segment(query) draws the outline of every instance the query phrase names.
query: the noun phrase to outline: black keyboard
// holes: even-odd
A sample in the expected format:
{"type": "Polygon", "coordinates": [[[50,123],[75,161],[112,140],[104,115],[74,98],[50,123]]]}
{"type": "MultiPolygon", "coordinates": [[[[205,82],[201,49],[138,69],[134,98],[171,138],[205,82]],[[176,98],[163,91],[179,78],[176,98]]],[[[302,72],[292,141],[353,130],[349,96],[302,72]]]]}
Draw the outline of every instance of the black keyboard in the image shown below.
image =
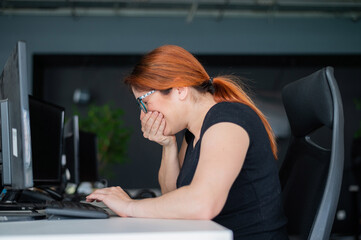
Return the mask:
{"type": "Polygon", "coordinates": [[[70,218],[96,218],[100,219],[109,218],[109,215],[106,210],[100,207],[96,206],[86,203],[66,201],[51,201],[46,203],[45,211],[49,218],[63,218],[61,217],[70,218]]]}
{"type": "Polygon", "coordinates": [[[7,211],[18,211],[25,210],[23,211],[32,210],[38,210],[45,209],[46,205],[45,203],[20,203],[4,202],[0,202],[0,212],[7,211]]]}
{"type": "Polygon", "coordinates": [[[46,213],[48,219],[53,219],[76,218],[91,218],[100,219],[109,218],[109,214],[106,210],[101,207],[92,205],[87,203],[80,202],[62,201],[47,201],[43,203],[4,203],[0,202],[0,216],[5,214],[3,212],[9,213],[21,211],[27,212],[28,211],[36,212],[40,210],[46,213]]]}

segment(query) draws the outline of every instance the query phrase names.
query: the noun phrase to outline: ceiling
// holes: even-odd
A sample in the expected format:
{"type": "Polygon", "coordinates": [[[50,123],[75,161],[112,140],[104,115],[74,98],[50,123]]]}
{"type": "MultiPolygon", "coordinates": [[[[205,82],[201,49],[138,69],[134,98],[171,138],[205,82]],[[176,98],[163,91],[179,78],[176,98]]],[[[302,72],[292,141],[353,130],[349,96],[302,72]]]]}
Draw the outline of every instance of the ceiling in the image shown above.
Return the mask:
{"type": "Polygon", "coordinates": [[[218,18],[233,17],[269,15],[276,16],[300,16],[304,17],[313,16],[327,16],[346,17],[355,20],[359,20],[361,16],[361,0],[232,0],[130,0],[0,0],[0,15],[13,15],[18,14],[41,15],[81,15],[94,16],[98,15],[113,16],[184,16],[188,21],[192,21],[195,16],[213,16],[218,18]]]}

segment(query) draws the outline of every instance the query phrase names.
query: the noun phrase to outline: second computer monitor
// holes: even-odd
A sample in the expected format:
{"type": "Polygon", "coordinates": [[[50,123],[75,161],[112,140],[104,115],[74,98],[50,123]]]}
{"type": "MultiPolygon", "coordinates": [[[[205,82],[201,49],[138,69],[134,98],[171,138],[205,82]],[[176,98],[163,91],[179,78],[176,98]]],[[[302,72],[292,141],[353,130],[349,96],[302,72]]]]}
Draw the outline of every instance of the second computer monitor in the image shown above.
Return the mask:
{"type": "Polygon", "coordinates": [[[93,133],[82,131],[80,131],[79,137],[79,174],[80,182],[95,182],[99,180],[98,169],[98,162],[97,153],[98,155],[97,146],[97,135],[93,133]]]}
{"type": "Polygon", "coordinates": [[[33,178],[35,186],[59,186],[62,180],[61,165],[63,150],[63,139],[64,125],[65,109],[61,107],[35,98],[29,95],[30,122],[32,146],[33,166],[33,178]]]}

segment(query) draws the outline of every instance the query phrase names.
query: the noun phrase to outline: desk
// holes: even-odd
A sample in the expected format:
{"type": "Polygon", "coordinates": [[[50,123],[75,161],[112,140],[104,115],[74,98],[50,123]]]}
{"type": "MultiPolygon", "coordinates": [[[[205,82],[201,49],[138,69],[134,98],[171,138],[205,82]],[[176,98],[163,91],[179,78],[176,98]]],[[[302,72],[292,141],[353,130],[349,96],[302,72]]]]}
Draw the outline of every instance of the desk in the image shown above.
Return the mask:
{"type": "Polygon", "coordinates": [[[108,219],[81,219],[59,220],[43,220],[15,222],[6,222],[0,223],[0,239],[13,240],[70,240],[74,239],[81,240],[140,240],[138,239],[154,240],[232,240],[232,231],[225,228],[212,221],[186,220],[147,219],[141,218],[128,218],[112,217],[108,219]]]}

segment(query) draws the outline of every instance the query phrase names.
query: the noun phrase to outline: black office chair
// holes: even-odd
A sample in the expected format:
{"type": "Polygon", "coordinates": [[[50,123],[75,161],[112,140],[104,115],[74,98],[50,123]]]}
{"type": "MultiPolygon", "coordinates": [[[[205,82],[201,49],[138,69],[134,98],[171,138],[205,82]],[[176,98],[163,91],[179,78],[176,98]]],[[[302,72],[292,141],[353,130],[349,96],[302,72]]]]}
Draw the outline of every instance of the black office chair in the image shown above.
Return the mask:
{"type": "Polygon", "coordinates": [[[285,213],[288,219],[288,232],[291,239],[325,240],[329,239],[340,193],[343,171],[344,153],[343,110],[341,98],[332,67],[326,67],[306,77],[285,86],[282,92],[282,96],[285,108],[290,124],[292,134],[290,144],[280,171],[280,179],[282,187],[285,213]],[[314,142],[310,136],[312,132],[325,126],[332,131],[332,142],[329,150],[314,142]]]}

